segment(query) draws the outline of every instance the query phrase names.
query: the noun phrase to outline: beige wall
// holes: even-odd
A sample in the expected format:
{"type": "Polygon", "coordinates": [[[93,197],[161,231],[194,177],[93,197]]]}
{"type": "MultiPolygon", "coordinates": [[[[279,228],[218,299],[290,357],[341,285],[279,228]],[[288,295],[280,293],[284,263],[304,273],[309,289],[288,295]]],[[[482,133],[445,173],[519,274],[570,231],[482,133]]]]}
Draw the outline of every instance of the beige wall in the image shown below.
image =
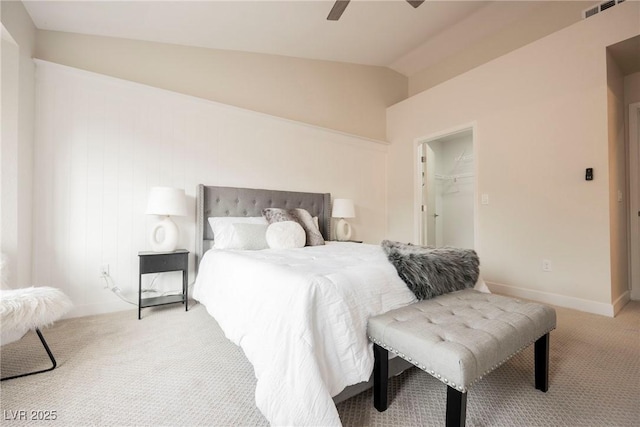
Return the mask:
{"type": "Polygon", "coordinates": [[[389,166],[388,233],[390,238],[416,242],[419,214],[416,208],[417,178],[416,143],[431,135],[469,124],[476,125],[478,194],[489,194],[490,205],[480,205],[476,246],[481,258],[482,275],[502,291],[604,314],[613,314],[612,308],[609,156],[607,106],[606,47],[640,33],[640,3],[627,1],[602,14],[575,24],[412,97],[388,109],[389,166]],[[586,167],[594,167],[595,181],[584,181],[586,167]],[[542,259],[551,259],[553,272],[542,272],[542,259]]]}
{"type": "Polygon", "coordinates": [[[35,102],[34,94],[35,88],[34,78],[35,68],[31,58],[35,45],[36,29],[22,3],[18,1],[1,1],[1,22],[9,34],[11,41],[3,37],[2,62],[2,81],[3,85],[2,110],[2,124],[3,130],[1,150],[2,173],[1,184],[1,229],[0,250],[7,255],[8,282],[11,287],[23,287],[31,284],[32,216],[32,186],[35,102]],[[10,129],[10,134],[6,134],[6,128],[10,129]]]}
{"type": "Polygon", "coordinates": [[[629,266],[627,242],[628,228],[627,178],[625,144],[625,113],[626,109],[624,103],[624,78],[620,69],[611,53],[607,50],[606,62],[607,66],[607,80],[608,128],[609,150],[608,156],[609,162],[609,185],[611,266],[611,300],[614,302],[628,291],[628,270],[629,266]]]}
{"type": "Polygon", "coordinates": [[[581,19],[581,12],[593,4],[580,1],[555,1],[553,2],[543,2],[535,9],[524,17],[485,38],[480,39],[463,50],[453,54],[436,64],[409,76],[409,97],[435,86],[467,71],[550,34],[576,22],[581,19]]]}
{"type": "Polygon", "coordinates": [[[38,30],[36,58],[75,67],[248,109],[362,136],[384,140],[386,133],[386,107],[406,98],[408,78],[387,68],[259,54],[199,48],[131,40],[38,30]]]}

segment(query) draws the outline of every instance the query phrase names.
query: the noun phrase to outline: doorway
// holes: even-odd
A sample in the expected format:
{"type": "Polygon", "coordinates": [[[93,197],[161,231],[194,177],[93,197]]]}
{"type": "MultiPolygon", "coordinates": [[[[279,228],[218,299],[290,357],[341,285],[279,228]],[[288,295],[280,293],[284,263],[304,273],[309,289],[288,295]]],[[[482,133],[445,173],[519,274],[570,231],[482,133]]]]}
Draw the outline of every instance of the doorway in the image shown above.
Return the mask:
{"type": "Polygon", "coordinates": [[[422,223],[421,244],[436,247],[448,246],[473,249],[475,245],[475,163],[473,129],[466,129],[426,140],[421,143],[422,185],[422,223]]]}
{"type": "Polygon", "coordinates": [[[640,103],[629,104],[629,144],[628,148],[629,160],[629,198],[630,202],[629,207],[629,251],[630,271],[631,293],[631,299],[640,300],[640,103]]]}

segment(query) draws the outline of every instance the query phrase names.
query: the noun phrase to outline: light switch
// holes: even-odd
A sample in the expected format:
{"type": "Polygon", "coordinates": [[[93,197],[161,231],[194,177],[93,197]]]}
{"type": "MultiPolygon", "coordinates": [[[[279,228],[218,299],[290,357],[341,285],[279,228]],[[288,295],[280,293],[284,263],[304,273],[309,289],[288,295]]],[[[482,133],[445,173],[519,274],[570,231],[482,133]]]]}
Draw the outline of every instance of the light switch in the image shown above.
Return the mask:
{"type": "Polygon", "coordinates": [[[593,172],[593,168],[587,168],[585,174],[585,180],[589,181],[593,180],[593,176],[594,176],[593,172]]]}

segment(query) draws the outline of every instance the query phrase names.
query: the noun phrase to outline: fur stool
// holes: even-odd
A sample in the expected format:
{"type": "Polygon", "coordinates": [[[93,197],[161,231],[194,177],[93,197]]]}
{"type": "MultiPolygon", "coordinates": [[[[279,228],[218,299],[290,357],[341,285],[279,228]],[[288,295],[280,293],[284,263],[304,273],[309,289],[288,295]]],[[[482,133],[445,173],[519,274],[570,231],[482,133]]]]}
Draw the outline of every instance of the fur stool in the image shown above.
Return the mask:
{"type": "Polygon", "coordinates": [[[446,426],[464,426],[466,417],[466,400],[469,387],[517,353],[535,342],[535,388],[546,392],[548,387],[549,332],[557,326],[555,310],[547,306],[498,295],[482,293],[471,289],[466,289],[425,300],[370,318],[368,325],[368,335],[374,346],[374,406],[380,411],[387,410],[388,352],[392,352],[435,377],[447,386],[447,397],[446,426]]]}
{"type": "Polygon", "coordinates": [[[51,368],[3,378],[2,381],[53,370],[56,366],[56,361],[39,328],[49,325],[57,320],[71,308],[72,304],[68,297],[58,289],[50,287],[29,287],[17,289],[0,290],[0,324],[2,328],[2,345],[6,344],[22,337],[28,330],[32,329],[36,332],[52,363],[51,368]]]}

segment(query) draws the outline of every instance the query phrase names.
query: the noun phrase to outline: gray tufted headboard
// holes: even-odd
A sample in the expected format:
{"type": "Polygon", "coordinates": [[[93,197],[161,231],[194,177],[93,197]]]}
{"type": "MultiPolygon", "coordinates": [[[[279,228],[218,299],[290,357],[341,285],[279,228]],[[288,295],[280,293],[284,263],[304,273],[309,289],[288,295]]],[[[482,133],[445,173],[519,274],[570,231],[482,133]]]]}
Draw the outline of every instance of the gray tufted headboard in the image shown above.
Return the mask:
{"type": "Polygon", "coordinates": [[[213,233],[207,221],[208,217],[222,217],[226,216],[235,217],[255,217],[262,216],[262,209],[270,207],[283,208],[302,208],[308,210],[312,216],[317,216],[319,220],[319,228],[324,238],[328,240],[330,235],[330,193],[309,193],[228,187],[206,186],[200,183],[197,188],[197,201],[196,209],[197,213],[196,230],[196,270],[205,251],[209,249],[214,238],[213,233]]]}

